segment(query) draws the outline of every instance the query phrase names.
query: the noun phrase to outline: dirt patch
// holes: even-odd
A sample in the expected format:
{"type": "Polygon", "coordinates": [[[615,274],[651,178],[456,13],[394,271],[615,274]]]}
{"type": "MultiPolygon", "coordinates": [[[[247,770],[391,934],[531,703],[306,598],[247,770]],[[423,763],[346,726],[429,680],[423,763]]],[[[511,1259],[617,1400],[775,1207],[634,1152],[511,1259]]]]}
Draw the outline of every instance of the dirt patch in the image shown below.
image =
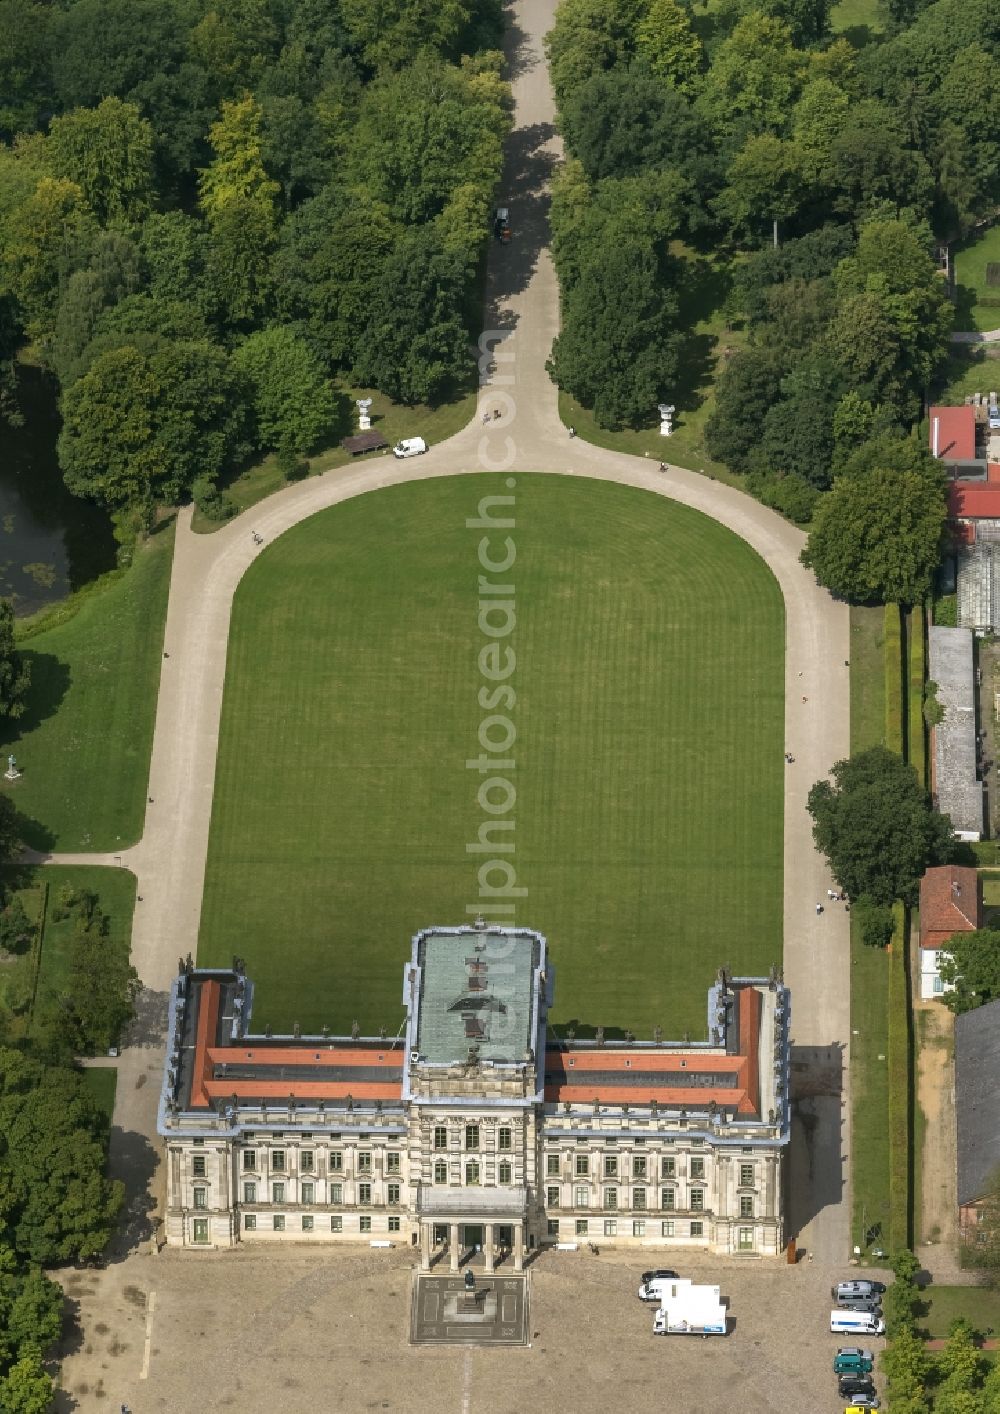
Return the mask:
{"type": "Polygon", "coordinates": [[[917,1102],[925,1118],[922,1153],[920,1211],[916,1215],[917,1237],[922,1259],[935,1269],[941,1260],[955,1264],[957,1242],[956,1151],[957,1147],[955,1117],[953,1052],[954,1016],[938,1002],[915,1004],[917,1040],[917,1102]]]}

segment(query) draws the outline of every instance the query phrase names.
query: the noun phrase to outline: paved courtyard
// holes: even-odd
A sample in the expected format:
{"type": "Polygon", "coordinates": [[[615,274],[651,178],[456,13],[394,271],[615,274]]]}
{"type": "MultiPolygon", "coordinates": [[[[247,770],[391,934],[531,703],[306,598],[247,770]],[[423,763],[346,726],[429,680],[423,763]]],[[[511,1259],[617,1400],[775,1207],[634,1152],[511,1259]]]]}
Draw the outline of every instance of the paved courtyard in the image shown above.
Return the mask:
{"type": "Polygon", "coordinates": [[[531,1266],[528,1345],[519,1349],[415,1347],[408,1343],[414,1256],[409,1250],[346,1249],[332,1255],[286,1247],[202,1254],[167,1251],[138,1255],[102,1271],[67,1274],[68,1295],[84,1304],[88,1344],[65,1359],[63,1410],[117,1410],[123,1401],[137,1414],[234,1408],[254,1414],[297,1414],[319,1408],[405,1411],[409,1414],[521,1414],[528,1409],[592,1414],[614,1407],[646,1407],[651,1399],[673,1409],[699,1408],[710,1414],[737,1404],[742,1414],[838,1410],[831,1358],[839,1341],[828,1332],[829,1285],[845,1273],[802,1260],[794,1269],[781,1262],[723,1260],[679,1252],[675,1258],[683,1274],[720,1285],[736,1327],[727,1339],[657,1338],[651,1334],[653,1312],[636,1298],[642,1257],[548,1251],[531,1266]]]}

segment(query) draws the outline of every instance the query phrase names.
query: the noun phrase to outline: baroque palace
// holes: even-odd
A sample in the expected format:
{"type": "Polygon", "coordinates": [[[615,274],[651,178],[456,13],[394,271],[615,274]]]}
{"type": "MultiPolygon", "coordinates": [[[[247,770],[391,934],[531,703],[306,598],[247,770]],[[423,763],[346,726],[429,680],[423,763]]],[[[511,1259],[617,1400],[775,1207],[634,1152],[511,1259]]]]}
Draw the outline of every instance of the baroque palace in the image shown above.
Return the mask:
{"type": "Polygon", "coordinates": [[[452,1270],[468,1248],[482,1249],[487,1270],[501,1257],[520,1270],[526,1249],[561,1242],[652,1248],[699,1246],[713,1252],[776,1255],[783,1249],[783,1154],[789,1138],[789,994],[780,977],[734,979],[721,970],[708,995],[708,1039],[688,1042],[556,1038],[547,1021],[555,980],[542,934],[486,925],[433,927],[416,934],[404,973],[405,1026],[398,1037],[264,1036],[250,1031],[253,986],[238,958],[230,971],[182,965],[170,993],[167,1060],[158,1120],[167,1155],[166,1239],[170,1244],[211,1249],[251,1241],[407,1243],[419,1248],[424,1269],[446,1254],[452,1270]]]}

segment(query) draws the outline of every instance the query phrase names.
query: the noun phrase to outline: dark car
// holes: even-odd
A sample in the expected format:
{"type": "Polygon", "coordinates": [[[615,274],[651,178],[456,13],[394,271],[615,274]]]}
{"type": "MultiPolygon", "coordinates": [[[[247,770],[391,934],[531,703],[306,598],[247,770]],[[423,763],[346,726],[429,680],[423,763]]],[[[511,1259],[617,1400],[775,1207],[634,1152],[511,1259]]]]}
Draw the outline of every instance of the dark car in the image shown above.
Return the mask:
{"type": "Polygon", "coordinates": [[[678,1280],[678,1272],[668,1269],[655,1269],[642,1272],[641,1281],[644,1286],[655,1280],[678,1280]]]}
{"type": "Polygon", "coordinates": [[[864,1375],[841,1375],[838,1384],[839,1394],[844,1397],[849,1397],[860,1394],[870,1394],[874,1392],[874,1385],[870,1376],[864,1375]]]}
{"type": "Polygon", "coordinates": [[[838,1299],[837,1304],[838,1308],[843,1310],[881,1314],[882,1310],[881,1296],[876,1295],[868,1297],[856,1297],[849,1299],[838,1299]]]}

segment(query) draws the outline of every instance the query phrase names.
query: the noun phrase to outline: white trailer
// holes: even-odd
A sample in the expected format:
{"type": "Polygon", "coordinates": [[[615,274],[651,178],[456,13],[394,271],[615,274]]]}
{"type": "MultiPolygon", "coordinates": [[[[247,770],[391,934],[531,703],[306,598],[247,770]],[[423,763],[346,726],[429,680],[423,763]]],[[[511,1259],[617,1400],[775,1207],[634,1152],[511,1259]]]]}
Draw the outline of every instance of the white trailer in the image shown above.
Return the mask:
{"type": "Polygon", "coordinates": [[[659,1283],[661,1299],[660,1307],[654,1317],[654,1334],[700,1335],[704,1337],[711,1335],[725,1335],[727,1331],[726,1309],[721,1299],[719,1286],[699,1285],[687,1280],[659,1283]]]}

